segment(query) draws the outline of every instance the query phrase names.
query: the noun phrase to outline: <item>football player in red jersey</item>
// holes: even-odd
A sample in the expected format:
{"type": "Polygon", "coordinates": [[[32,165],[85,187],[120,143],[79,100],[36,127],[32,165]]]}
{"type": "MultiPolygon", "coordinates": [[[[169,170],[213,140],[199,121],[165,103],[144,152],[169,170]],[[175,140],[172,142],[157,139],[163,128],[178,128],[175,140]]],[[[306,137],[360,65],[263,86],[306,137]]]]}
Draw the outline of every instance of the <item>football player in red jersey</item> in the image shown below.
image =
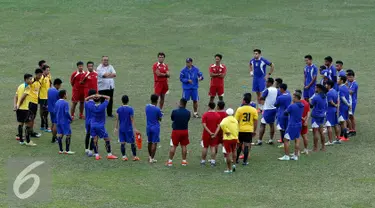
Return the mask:
{"type": "Polygon", "coordinates": [[[170,77],[169,72],[168,65],[164,63],[165,55],[163,52],[159,52],[158,55],[158,62],[154,63],[152,69],[153,69],[154,77],[154,93],[160,97],[159,105],[161,110],[163,110],[165,96],[169,89],[168,84],[168,78],[170,77]]]}
{"type": "Polygon", "coordinates": [[[88,70],[86,74],[80,83],[84,85],[84,96],[85,98],[88,97],[88,93],[90,89],[95,89],[93,90],[98,91],[98,80],[97,78],[98,76],[96,71],[94,71],[94,62],[91,61],[87,62],[87,68],[88,70]]]}
{"type": "Polygon", "coordinates": [[[84,109],[84,86],[81,81],[82,81],[86,74],[84,70],[84,64],[82,61],[78,61],[80,62],[77,62],[77,71],[74,71],[71,76],[70,81],[70,82],[72,86],[72,101],[71,114],[72,120],[74,119],[74,115],[76,107],[78,102],[80,103],[79,110],[80,113],[79,116],[80,119],[84,119],[83,111],[84,109]]]}
{"type": "Polygon", "coordinates": [[[211,64],[209,68],[210,77],[211,77],[209,94],[210,98],[210,102],[214,102],[214,101],[216,94],[221,102],[223,100],[224,90],[224,79],[226,75],[227,70],[225,65],[221,64],[222,56],[221,54],[216,54],[215,57],[215,64],[211,64]]]}

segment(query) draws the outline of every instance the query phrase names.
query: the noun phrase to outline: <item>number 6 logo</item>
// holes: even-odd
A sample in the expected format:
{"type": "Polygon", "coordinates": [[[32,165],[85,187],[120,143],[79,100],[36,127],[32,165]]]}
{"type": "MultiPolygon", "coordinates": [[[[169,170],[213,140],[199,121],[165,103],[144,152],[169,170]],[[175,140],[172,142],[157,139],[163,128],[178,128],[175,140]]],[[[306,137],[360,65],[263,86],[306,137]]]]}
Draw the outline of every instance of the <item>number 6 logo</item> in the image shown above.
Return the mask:
{"type": "Polygon", "coordinates": [[[22,171],[16,178],[13,184],[13,190],[16,196],[20,199],[26,199],[30,197],[35,193],[38,188],[40,184],[40,180],[39,176],[35,174],[32,174],[26,175],[34,169],[41,165],[45,163],[44,161],[37,161],[31,164],[22,171]],[[35,180],[34,181],[32,185],[26,192],[22,193],[20,193],[20,186],[28,180],[31,178],[35,180]]]}

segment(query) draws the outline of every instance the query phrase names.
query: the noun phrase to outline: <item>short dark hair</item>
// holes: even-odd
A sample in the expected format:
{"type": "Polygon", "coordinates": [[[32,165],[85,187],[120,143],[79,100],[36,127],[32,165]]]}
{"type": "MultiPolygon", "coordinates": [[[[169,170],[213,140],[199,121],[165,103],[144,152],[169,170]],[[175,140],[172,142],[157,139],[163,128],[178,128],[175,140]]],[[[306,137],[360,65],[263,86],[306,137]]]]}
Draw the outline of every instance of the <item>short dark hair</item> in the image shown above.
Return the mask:
{"type": "Polygon", "coordinates": [[[354,70],[350,69],[348,69],[347,68],[346,73],[353,73],[354,75],[354,70]]]}
{"type": "Polygon", "coordinates": [[[345,84],[347,80],[347,77],[345,76],[341,76],[339,77],[345,84]]]}
{"type": "Polygon", "coordinates": [[[60,99],[64,98],[64,97],[66,94],[67,93],[66,90],[60,90],[59,93],[59,97],[60,99]]]}
{"type": "Polygon", "coordinates": [[[279,88],[280,86],[280,89],[287,90],[287,84],[283,83],[284,84],[280,84],[279,88]]]}
{"type": "Polygon", "coordinates": [[[331,80],[329,80],[325,83],[331,87],[329,88],[333,88],[334,86],[334,82],[331,80]]]}
{"type": "Polygon", "coordinates": [[[215,57],[219,57],[221,61],[223,56],[221,54],[217,54],[213,57],[217,58],[215,57]]]}
{"type": "Polygon", "coordinates": [[[343,65],[343,62],[341,60],[337,60],[336,63],[337,64],[343,65]]]}
{"type": "Polygon", "coordinates": [[[43,72],[44,71],[48,68],[51,68],[47,65],[44,65],[42,68],[43,72]]]}
{"type": "Polygon", "coordinates": [[[223,110],[225,107],[225,102],[223,101],[218,101],[217,105],[220,110],[223,110]]]}
{"type": "Polygon", "coordinates": [[[180,101],[180,105],[186,106],[187,102],[187,100],[183,98],[181,98],[180,101]]]}
{"type": "Polygon", "coordinates": [[[85,64],[81,61],[78,61],[76,64],[76,66],[84,65],[85,64]]]}
{"type": "Polygon", "coordinates": [[[330,56],[328,56],[324,58],[325,61],[332,62],[333,60],[334,59],[330,56]]]}
{"type": "Polygon", "coordinates": [[[62,80],[58,78],[57,78],[53,81],[53,85],[61,85],[62,84],[62,80]]]}
{"type": "Polygon", "coordinates": [[[158,97],[159,99],[158,95],[154,94],[152,94],[150,98],[151,102],[153,103],[157,103],[158,101],[158,97]]]}
{"type": "Polygon", "coordinates": [[[38,74],[43,73],[42,69],[39,68],[35,70],[35,74],[38,74]]]}
{"type": "Polygon", "coordinates": [[[296,89],[295,92],[302,94],[302,90],[296,89]]]}
{"type": "Polygon", "coordinates": [[[302,94],[297,92],[293,93],[294,97],[295,96],[300,100],[302,96],[302,94]]]}
{"type": "Polygon", "coordinates": [[[313,59],[311,55],[305,55],[305,57],[303,58],[310,60],[312,60],[313,59]]]}
{"type": "Polygon", "coordinates": [[[97,92],[95,89],[90,89],[88,92],[88,96],[94,95],[98,93],[97,92]]]}
{"type": "Polygon", "coordinates": [[[129,97],[127,95],[123,95],[121,100],[122,100],[123,105],[124,104],[128,104],[129,100],[129,97]]]}
{"type": "Polygon", "coordinates": [[[259,49],[254,49],[253,52],[257,52],[257,53],[261,54],[261,50],[259,49]]]}
{"type": "Polygon", "coordinates": [[[269,83],[274,84],[274,79],[270,77],[267,79],[268,84],[269,83]]]}
{"type": "Polygon", "coordinates": [[[211,109],[215,109],[216,105],[214,102],[209,102],[208,107],[211,109]]]}
{"type": "Polygon", "coordinates": [[[30,78],[34,76],[28,73],[25,74],[24,75],[24,81],[25,81],[30,78]]]}
{"type": "Polygon", "coordinates": [[[347,76],[355,76],[355,75],[354,71],[350,71],[348,72],[347,70],[347,76]]]}
{"type": "Polygon", "coordinates": [[[280,84],[284,83],[282,82],[284,81],[280,78],[276,78],[275,81],[280,84]]]}
{"type": "Polygon", "coordinates": [[[251,98],[247,96],[244,96],[243,100],[245,104],[250,104],[251,100],[251,98]]]}
{"type": "Polygon", "coordinates": [[[47,62],[44,60],[40,60],[38,63],[39,68],[40,67],[47,62]]]}
{"type": "Polygon", "coordinates": [[[157,56],[157,57],[162,56],[165,58],[166,56],[164,52],[159,52],[157,56]]]}
{"type": "Polygon", "coordinates": [[[320,70],[324,70],[328,68],[324,65],[321,65],[320,68],[320,70]]]}
{"type": "Polygon", "coordinates": [[[327,91],[327,89],[321,84],[317,84],[316,87],[321,90],[322,90],[322,92],[326,93],[327,91]]]}
{"type": "Polygon", "coordinates": [[[246,93],[242,96],[245,97],[249,98],[250,101],[252,97],[252,94],[250,93],[246,93]]]}
{"type": "Polygon", "coordinates": [[[88,66],[90,64],[94,65],[94,62],[92,61],[88,61],[86,65],[88,66]]]}

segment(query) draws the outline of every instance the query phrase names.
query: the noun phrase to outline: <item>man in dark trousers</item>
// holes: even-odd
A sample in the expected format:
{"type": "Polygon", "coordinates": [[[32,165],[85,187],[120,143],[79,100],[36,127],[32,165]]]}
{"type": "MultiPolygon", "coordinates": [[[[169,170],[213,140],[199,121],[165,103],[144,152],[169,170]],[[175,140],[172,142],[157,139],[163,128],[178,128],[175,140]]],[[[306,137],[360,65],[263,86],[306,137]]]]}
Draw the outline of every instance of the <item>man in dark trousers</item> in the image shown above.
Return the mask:
{"type": "Polygon", "coordinates": [[[97,67],[98,81],[98,90],[99,94],[109,96],[110,98],[107,108],[107,114],[109,117],[113,117],[112,111],[113,105],[113,97],[115,85],[114,83],[114,79],[116,76],[116,72],[113,66],[109,64],[109,60],[108,56],[103,56],[102,59],[102,63],[97,67]]]}

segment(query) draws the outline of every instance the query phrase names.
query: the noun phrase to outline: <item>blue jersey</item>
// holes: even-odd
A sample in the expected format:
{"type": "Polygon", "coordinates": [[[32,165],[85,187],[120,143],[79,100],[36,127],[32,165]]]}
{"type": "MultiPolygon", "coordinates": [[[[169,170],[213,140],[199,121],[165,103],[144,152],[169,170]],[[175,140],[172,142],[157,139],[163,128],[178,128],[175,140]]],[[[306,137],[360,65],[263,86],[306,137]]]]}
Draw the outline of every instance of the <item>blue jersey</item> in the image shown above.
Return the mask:
{"type": "Polygon", "coordinates": [[[337,112],[337,108],[333,105],[332,106],[331,101],[335,104],[337,105],[338,101],[338,94],[336,90],[332,88],[332,89],[329,90],[327,94],[328,110],[328,112],[337,112]]]}
{"type": "Polygon", "coordinates": [[[355,80],[352,82],[348,82],[349,90],[349,91],[353,93],[351,95],[352,99],[352,103],[357,103],[357,99],[358,85],[356,81],[355,80]]]}
{"type": "Polygon", "coordinates": [[[266,59],[262,57],[258,58],[260,59],[256,59],[254,58],[250,60],[250,65],[252,65],[254,77],[260,78],[258,77],[260,77],[264,78],[266,75],[266,70],[267,64],[269,67],[272,63],[266,59]]]}
{"type": "Polygon", "coordinates": [[[288,106],[288,107],[286,110],[286,111],[289,115],[288,123],[288,127],[301,127],[302,125],[302,117],[304,109],[304,105],[300,102],[296,102],[288,106]]]}
{"type": "Polygon", "coordinates": [[[54,107],[56,118],[56,123],[60,125],[64,125],[69,124],[71,123],[72,119],[70,115],[69,108],[69,104],[66,100],[62,99],[59,99],[55,104],[55,109],[54,107]]]}
{"type": "Polygon", "coordinates": [[[91,127],[96,126],[105,126],[106,116],[106,115],[105,111],[108,105],[108,100],[105,100],[104,102],[100,104],[90,105],[91,121],[91,127]]]}
{"type": "Polygon", "coordinates": [[[59,91],[54,87],[48,89],[48,98],[47,102],[48,106],[48,112],[55,112],[55,104],[59,98],[59,91]]]}
{"type": "MultiPolygon", "coordinates": [[[[276,89],[278,90],[277,95],[278,96],[282,95],[281,91],[279,90],[281,89],[276,89]]],[[[286,90],[286,93],[291,94],[289,90],[286,90]]]]}
{"type": "Polygon", "coordinates": [[[280,118],[287,116],[283,114],[286,112],[285,111],[291,103],[292,99],[292,98],[290,94],[286,92],[277,97],[275,105],[277,108],[277,117],[280,118]]]}
{"type": "Polygon", "coordinates": [[[187,66],[182,69],[180,73],[180,80],[182,84],[182,88],[185,90],[190,89],[198,89],[199,87],[199,78],[203,80],[204,78],[202,73],[198,68],[193,65],[191,69],[190,70],[187,66]],[[188,80],[192,80],[192,83],[189,83],[188,80]]]}
{"type": "Polygon", "coordinates": [[[173,110],[171,115],[172,125],[172,129],[175,130],[188,130],[188,123],[190,119],[191,114],[190,113],[186,108],[181,108],[180,106],[180,108],[173,110]]]}
{"type": "Polygon", "coordinates": [[[89,100],[87,101],[86,101],[84,105],[85,109],[85,121],[86,125],[90,124],[91,122],[92,116],[90,110],[92,107],[90,106],[95,106],[95,102],[93,100],[89,100]]]}
{"type": "Polygon", "coordinates": [[[343,112],[348,110],[348,105],[344,104],[347,103],[349,103],[349,96],[350,96],[348,87],[344,84],[342,84],[341,86],[340,84],[339,91],[340,104],[339,109],[342,113],[343,112]]]}
{"type": "Polygon", "coordinates": [[[328,107],[326,95],[323,93],[316,93],[311,99],[310,103],[313,107],[313,108],[311,116],[317,118],[322,118],[326,116],[327,109],[328,107]]]}
{"type": "Polygon", "coordinates": [[[327,68],[328,72],[328,76],[330,80],[332,80],[335,84],[337,81],[337,71],[334,65],[332,65],[327,68]],[[335,78],[336,76],[336,80],[335,78]]]}
{"type": "Polygon", "coordinates": [[[118,108],[117,111],[119,123],[119,132],[127,133],[128,132],[133,132],[133,128],[132,119],[134,116],[134,111],[132,107],[125,105],[118,108]]]}
{"type": "Polygon", "coordinates": [[[346,76],[346,72],[343,70],[342,70],[338,72],[338,75],[339,77],[346,76]]]}
{"type": "Polygon", "coordinates": [[[147,124],[147,128],[155,127],[160,128],[160,121],[163,115],[159,107],[156,106],[151,104],[147,104],[149,105],[146,105],[145,109],[147,124]]]}
{"type": "MultiPolygon", "coordinates": [[[[313,64],[311,66],[307,65],[305,66],[304,71],[304,75],[305,81],[304,85],[305,87],[309,85],[312,81],[313,79],[317,77],[318,72],[318,68],[313,64]]],[[[315,88],[316,82],[316,81],[309,87],[311,88],[315,88]]]]}

